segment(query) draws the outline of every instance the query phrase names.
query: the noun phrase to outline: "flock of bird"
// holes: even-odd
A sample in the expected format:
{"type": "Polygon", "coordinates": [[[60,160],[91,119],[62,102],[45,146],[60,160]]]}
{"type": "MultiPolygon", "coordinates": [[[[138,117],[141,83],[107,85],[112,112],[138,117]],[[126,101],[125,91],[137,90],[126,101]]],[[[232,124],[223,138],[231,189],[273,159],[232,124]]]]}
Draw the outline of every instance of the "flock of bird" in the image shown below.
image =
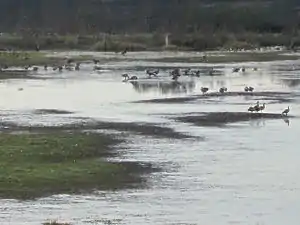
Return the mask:
{"type": "MultiPolygon", "coordinates": [[[[248,111],[252,113],[255,112],[262,112],[265,108],[266,104],[264,102],[262,106],[261,104],[260,106],[259,101],[257,101],[256,105],[252,106],[251,105],[248,109],[248,111]]],[[[282,113],[281,114],[281,115],[286,116],[287,116],[290,111],[290,107],[288,105],[288,108],[284,109],[282,113]]]]}
{"type": "MultiPolygon", "coordinates": [[[[64,63],[60,63],[51,65],[52,66],[45,64],[43,67],[45,71],[46,71],[51,68],[52,68],[53,71],[57,71],[62,72],[63,70],[70,71],[74,71],[72,70],[79,71],[80,69],[81,64],[80,62],[76,62],[72,59],[66,59],[64,63]]],[[[39,68],[38,66],[33,66],[29,64],[29,65],[24,66],[22,69],[25,71],[32,71],[36,72],[40,69],[39,68]]],[[[100,62],[98,59],[93,59],[92,61],[94,64],[93,70],[96,71],[98,71],[102,69],[102,67],[97,64],[100,62]]],[[[10,67],[4,64],[5,65],[0,65],[0,72],[9,71],[14,69],[12,68],[8,68],[10,67]]]]}
{"type": "MultiPolygon", "coordinates": [[[[204,71],[198,70],[193,70],[189,68],[181,70],[177,68],[169,72],[169,74],[172,78],[172,80],[177,82],[178,78],[182,76],[191,76],[200,77],[201,73],[211,75],[215,72],[213,68],[209,68],[204,71]]],[[[76,62],[72,59],[66,59],[65,64],[56,65],[52,65],[52,70],[62,72],[64,69],[68,71],[73,71],[71,70],[79,71],[81,63],[80,62],[76,62]]],[[[267,104],[260,105],[258,101],[255,106],[249,106],[248,111],[252,113],[255,112],[262,112],[265,108],[267,104]]],[[[145,71],[149,78],[158,77],[160,70],[156,69],[152,70],[148,69],[145,71]]],[[[137,81],[139,77],[135,76],[130,76],[127,74],[122,74],[124,81],[137,81]]],[[[93,59],[92,61],[94,64],[94,69],[95,71],[103,69],[98,64],[101,62],[97,59],[93,59]]],[[[38,71],[40,67],[34,66],[29,65],[24,67],[24,70],[38,71]]],[[[245,67],[236,67],[238,68],[233,68],[232,73],[242,72],[246,71],[245,67]]],[[[244,89],[245,92],[253,92],[254,88],[250,86],[246,86],[244,89]]],[[[223,94],[229,90],[225,87],[219,88],[219,93],[223,94]]],[[[281,115],[287,116],[290,111],[290,107],[289,107],[283,111],[281,115]]],[[[201,87],[202,94],[208,93],[209,88],[207,87],[201,87]]],[[[0,67],[0,71],[9,69],[8,65],[3,65],[0,67]]],[[[47,71],[50,66],[44,64],[44,70],[47,71]]],[[[253,68],[252,67],[253,71],[257,71],[257,68],[253,68]]],[[[121,53],[125,56],[126,51],[121,53]]]]}
{"type": "MultiPolygon", "coordinates": [[[[184,75],[200,76],[201,71],[199,70],[193,71],[189,68],[181,71],[181,70],[177,68],[169,72],[169,73],[173,80],[177,81],[179,77],[183,74],[184,75]]],[[[255,112],[260,112],[262,113],[266,106],[264,102],[261,106],[258,101],[256,105],[254,106],[249,106],[248,111],[252,113],[255,112]]],[[[151,70],[147,69],[146,72],[149,78],[154,77],[158,77],[159,71],[160,73],[159,69],[151,70]]],[[[122,74],[123,79],[124,78],[123,82],[130,81],[137,81],[139,77],[135,76],[130,76],[127,74],[122,74]]],[[[254,91],[254,87],[250,86],[245,86],[244,89],[245,92],[252,92],[254,91]]],[[[235,73],[240,71],[245,72],[245,67],[240,67],[242,68],[233,68],[232,72],[235,73]]],[[[283,116],[287,116],[290,111],[290,107],[288,106],[282,113],[283,116]]],[[[220,89],[219,87],[219,93],[223,94],[229,90],[225,87],[221,87],[220,89]]],[[[202,94],[208,93],[209,89],[208,87],[201,87],[201,90],[202,94]]],[[[253,71],[257,71],[257,68],[253,68],[253,71]]]]}

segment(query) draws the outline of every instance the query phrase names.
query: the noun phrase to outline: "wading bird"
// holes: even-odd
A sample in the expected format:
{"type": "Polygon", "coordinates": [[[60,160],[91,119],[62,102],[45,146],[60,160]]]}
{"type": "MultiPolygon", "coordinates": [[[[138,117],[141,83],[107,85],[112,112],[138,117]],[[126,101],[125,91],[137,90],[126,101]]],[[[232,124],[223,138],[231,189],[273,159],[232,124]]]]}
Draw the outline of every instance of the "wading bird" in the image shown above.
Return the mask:
{"type": "Polygon", "coordinates": [[[290,110],[289,105],[288,108],[283,111],[282,114],[283,115],[287,116],[287,114],[288,114],[290,110]]]}
{"type": "Polygon", "coordinates": [[[259,107],[259,108],[261,112],[265,109],[265,105],[267,104],[263,103],[263,105],[259,107]]]}

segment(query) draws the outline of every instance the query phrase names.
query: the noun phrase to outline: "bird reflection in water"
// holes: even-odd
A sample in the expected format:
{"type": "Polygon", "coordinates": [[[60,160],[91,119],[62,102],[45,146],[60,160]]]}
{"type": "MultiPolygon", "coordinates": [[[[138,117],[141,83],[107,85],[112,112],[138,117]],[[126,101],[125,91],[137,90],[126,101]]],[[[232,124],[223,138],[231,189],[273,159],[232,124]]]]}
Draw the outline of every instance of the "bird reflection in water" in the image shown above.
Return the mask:
{"type": "Polygon", "coordinates": [[[257,119],[253,120],[250,120],[250,126],[257,127],[264,127],[266,125],[265,120],[266,119],[257,119]]]}
{"type": "Polygon", "coordinates": [[[289,127],[290,125],[290,120],[287,118],[283,118],[283,120],[289,127]]]}
{"type": "Polygon", "coordinates": [[[170,94],[187,93],[193,91],[195,88],[195,82],[191,81],[192,82],[180,82],[176,81],[170,82],[146,82],[132,81],[130,82],[133,86],[134,90],[138,92],[139,93],[156,92],[158,91],[162,94],[170,94]]]}

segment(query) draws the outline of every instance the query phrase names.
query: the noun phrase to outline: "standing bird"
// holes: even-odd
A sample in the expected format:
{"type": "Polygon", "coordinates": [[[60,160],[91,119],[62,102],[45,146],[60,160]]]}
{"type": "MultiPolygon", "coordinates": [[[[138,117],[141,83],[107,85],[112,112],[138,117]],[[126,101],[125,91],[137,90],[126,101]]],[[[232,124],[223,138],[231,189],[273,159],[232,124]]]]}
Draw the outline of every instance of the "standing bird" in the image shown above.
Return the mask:
{"type": "Polygon", "coordinates": [[[287,116],[287,114],[288,114],[290,110],[289,105],[288,108],[283,111],[282,114],[283,115],[287,116]]]}
{"type": "Polygon", "coordinates": [[[227,91],[227,88],[225,87],[221,87],[219,90],[220,93],[223,93],[227,91]]]}
{"type": "Polygon", "coordinates": [[[80,64],[81,63],[77,62],[75,68],[76,71],[79,71],[80,69],[80,64]]]}
{"type": "Polygon", "coordinates": [[[257,104],[253,107],[256,112],[259,112],[260,110],[259,100],[258,102],[257,100],[257,104]]]}
{"type": "Polygon", "coordinates": [[[210,89],[206,87],[205,87],[201,87],[201,91],[203,95],[205,93],[210,89]]]}
{"type": "Polygon", "coordinates": [[[120,53],[124,56],[125,56],[127,52],[127,48],[126,48],[120,53]]]}
{"type": "Polygon", "coordinates": [[[265,104],[264,102],[262,106],[259,106],[260,111],[262,112],[265,108],[265,104]]]}

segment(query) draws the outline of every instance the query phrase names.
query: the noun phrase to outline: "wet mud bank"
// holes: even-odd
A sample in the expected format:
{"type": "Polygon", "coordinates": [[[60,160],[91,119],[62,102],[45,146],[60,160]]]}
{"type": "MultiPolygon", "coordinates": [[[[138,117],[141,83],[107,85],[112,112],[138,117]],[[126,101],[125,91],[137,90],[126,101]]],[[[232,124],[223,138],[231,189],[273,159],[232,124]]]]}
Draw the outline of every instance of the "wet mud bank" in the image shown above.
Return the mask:
{"type": "Polygon", "coordinates": [[[51,114],[58,115],[73,114],[75,113],[73,112],[64,110],[54,109],[37,109],[33,111],[33,114],[42,115],[47,115],[51,114]]]}
{"type": "Polygon", "coordinates": [[[244,97],[251,96],[263,100],[270,100],[282,102],[289,102],[293,101],[292,97],[297,97],[296,95],[289,92],[228,92],[224,93],[216,92],[211,92],[213,93],[208,93],[201,95],[193,95],[186,97],[177,97],[169,98],[151,99],[145,100],[135,101],[131,103],[161,103],[165,104],[167,103],[172,104],[172,103],[176,104],[181,103],[190,103],[190,102],[199,100],[203,99],[205,100],[210,98],[221,97],[236,97],[240,96],[244,97]]]}
{"type": "Polygon", "coordinates": [[[199,138],[194,136],[176,131],[171,128],[156,124],[148,123],[113,122],[99,121],[92,121],[87,118],[78,118],[81,122],[69,124],[53,126],[43,126],[37,125],[31,126],[25,125],[9,122],[0,122],[0,132],[23,131],[28,131],[37,133],[41,132],[45,132],[68,131],[81,131],[85,130],[98,131],[104,130],[113,131],[117,131],[129,134],[135,134],[144,136],[148,136],[156,138],[177,139],[188,139],[199,138]]]}
{"type": "Polygon", "coordinates": [[[285,119],[294,118],[291,116],[284,116],[280,114],[270,113],[259,113],[237,112],[211,112],[209,113],[203,113],[196,115],[188,115],[186,116],[174,117],[174,120],[186,123],[190,123],[196,126],[217,126],[215,127],[225,126],[226,124],[233,123],[248,121],[260,119],[285,119]]]}

